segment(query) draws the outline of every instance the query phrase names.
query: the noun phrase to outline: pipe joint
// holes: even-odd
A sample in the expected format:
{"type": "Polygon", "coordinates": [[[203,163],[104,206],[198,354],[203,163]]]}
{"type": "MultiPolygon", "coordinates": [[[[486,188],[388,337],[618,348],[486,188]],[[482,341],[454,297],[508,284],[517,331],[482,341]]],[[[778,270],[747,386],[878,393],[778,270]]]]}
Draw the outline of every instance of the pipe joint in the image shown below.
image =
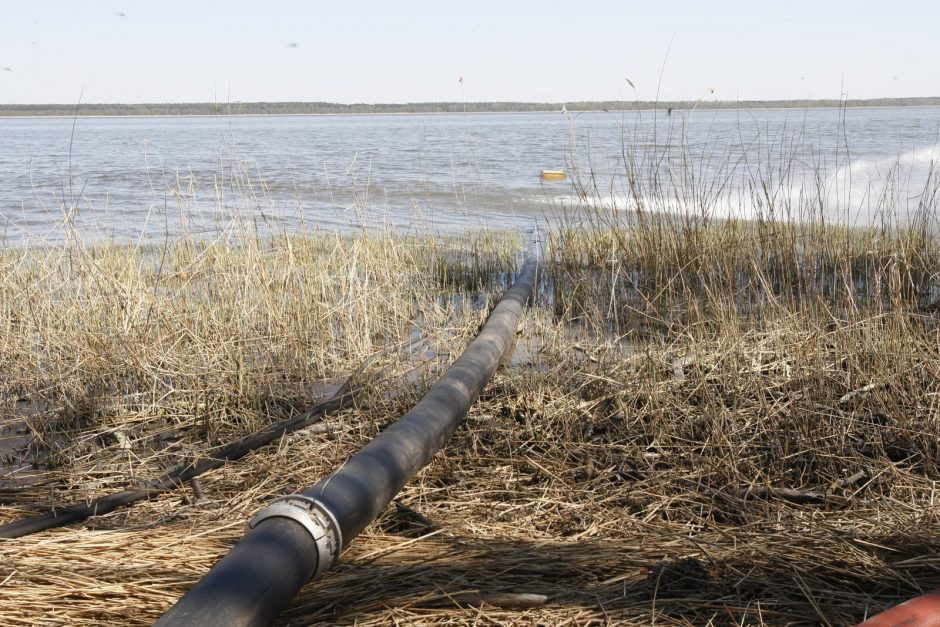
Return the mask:
{"type": "Polygon", "coordinates": [[[317,550],[317,564],[311,580],[319,578],[338,562],[342,546],[342,534],[336,518],[324,504],[313,498],[300,495],[288,495],[277,499],[250,520],[248,524],[250,530],[265,520],[276,517],[288,518],[303,526],[311,535],[317,550]]]}

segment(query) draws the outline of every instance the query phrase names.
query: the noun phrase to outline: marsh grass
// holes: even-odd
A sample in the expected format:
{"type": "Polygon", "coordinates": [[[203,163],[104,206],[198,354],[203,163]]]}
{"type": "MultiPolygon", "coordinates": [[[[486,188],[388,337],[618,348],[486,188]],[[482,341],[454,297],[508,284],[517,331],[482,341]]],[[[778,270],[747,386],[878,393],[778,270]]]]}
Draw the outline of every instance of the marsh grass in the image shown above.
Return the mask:
{"type": "Polygon", "coordinates": [[[406,349],[417,340],[433,342],[443,334],[457,342],[468,319],[476,320],[473,304],[485,307],[490,271],[518,248],[512,237],[492,234],[454,236],[429,242],[388,232],[350,234],[300,233],[261,237],[244,231],[239,238],[181,238],[162,246],[84,245],[79,239],[64,245],[5,250],[0,265],[0,393],[8,412],[18,402],[39,403],[45,409],[30,418],[35,458],[50,467],[78,470],[94,460],[105,465],[116,448],[126,458],[114,482],[147,473],[146,459],[165,462],[159,454],[170,444],[183,440],[191,450],[199,450],[257,429],[311,404],[369,357],[383,353],[376,367],[402,371],[414,356],[406,349]],[[466,284],[474,287],[473,298],[457,298],[466,284]]]}
{"type": "MultiPolygon", "coordinates": [[[[610,189],[599,168],[581,167],[575,178],[579,204],[545,232],[542,284],[521,328],[521,358],[501,369],[452,441],[345,553],[337,570],[301,591],[282,620],[291,624],[852,624],[896,601],[940,585],[937,564],[940,344],[935,176],[903,220],[898,186],[874,194],[884,219],[870,227],[831,220],[852,212],[839,205],[823,170],[795,188],[786,165],[798,144],[782,140],[772,152],[778,165],[743,168],[749,192],[735,216],[720,199],[722,184],[701,170],[701,153],[664,161],[642,138],[626,141],[622,172],[627,191],[616,204],[590,202],[610,189]],[[521,609],[463,602],[469,593],[546,594],[545,606],[521,609]]],[[[4,251],[2,258],[4,395],[44,399],[48,407],[38,431],[75,477],[57,487],[56,498],[101,490],[102,475],[125,479],[161,455],[187,455],[171,443],[184,435],[190,452],[310,401],[312,383],[343,376],[376,351],[389,351],[364,402],[327,419],[325,430],[299,434],[204,477],[205,502],[195,502],[181,491],[90,522],[93,531],[74,529],[2,543],[6,622],[152,623],[242,534],[242,522],[274,496],[302,489],[326,475],[406,410],[426,383],[458,354],[507,280],[523,244],[516,235],[486,232],[441,239],[384,232],[346,236],[317,233],[227,240],[187,240],[150,250],[114,247],[4,251]],[[132,434],[130,452],[103,435],[110,429],[132,434]],[[417,337],[428,342],[418,353],[400,349],[417,337]]],[[[2,512],[6,520],[49,504],[37,491],[21,491],[2,512]]],[[[735,165],[722,155],[706,155],[713,162],[735,165]]]]}
{"type": "MultiPolygon", "coordinates": [[[[751,180],[748,208],[763,207],[755,213],[718,211],[715,197],[689,189],[696,176],[692,158],[684,162],[683,195],[640,167],[626,171],[630,191],[620,207],[590,207],[548,234],[549,273],[544,327],[588,329],[595,343],[559,341],[548,359],[555,366],[506,396],[526,399],[515,418],[523,433],[506,447],[523,446],[539,433],[552,432],[568,444],[537,451],[539,484],[573,486],[557,503],[582,503],[566,517],[541,519],[552,533],[620,536],[655,543],[668,528],[683,550],[662,549],[663,561],[656,567],[647,548],[647,597],[638,572],[603,608],[640,621],[657,616],[668,623],[747,622],[849,624],[897,600],[940,585],[929,556],[937,550],[935,492],[938,478],[940,333],[936,318],[940,282],[935,171],[906,212],[895,185],[879,194],[879,215],[895,217],[859,227],[831,221],[833,190],[814,185],[776,196],[767,193],[774,183],[759,177],[751,180]],[[552,388],[569,390],[568,411],[552,411],[552,388]],[[653,204],[672,210],[650,213],[653,204]],[[628,527],[659,524],[658,530],[628,527]]],[[[593,184],[580,195],[588,199],[600,185],[593,184]]]]}

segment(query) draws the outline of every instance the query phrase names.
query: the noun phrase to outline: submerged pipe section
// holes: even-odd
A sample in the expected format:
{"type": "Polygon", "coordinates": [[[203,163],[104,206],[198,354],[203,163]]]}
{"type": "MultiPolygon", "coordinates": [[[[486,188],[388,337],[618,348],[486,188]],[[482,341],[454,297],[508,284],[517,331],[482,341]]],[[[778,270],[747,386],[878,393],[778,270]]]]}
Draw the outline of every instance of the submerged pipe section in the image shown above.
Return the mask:
{"type": "Polygon", "coordinates": [[[201,579],[190,591],[162,616],[156,625],[269,625],[308,580],[321,576],[336,564],[341,548],[358,535],[451,437],[510,348],[525,305],[533,293],[537,275],[537,258],[529,257],[513,285],[505,293],[470,346],[410,411],[354,455],[338,470],[303,493],[278,499],[253,518],[247,535],[201,579]]]}

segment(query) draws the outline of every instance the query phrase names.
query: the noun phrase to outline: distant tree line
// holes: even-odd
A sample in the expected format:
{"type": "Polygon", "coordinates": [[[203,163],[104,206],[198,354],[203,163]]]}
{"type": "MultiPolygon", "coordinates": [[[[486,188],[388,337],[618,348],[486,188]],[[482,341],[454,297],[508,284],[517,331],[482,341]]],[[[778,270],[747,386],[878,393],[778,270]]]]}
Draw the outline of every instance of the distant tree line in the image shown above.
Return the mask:
{"type": "Polygon", "coordinates": [[[814,100],[676,101],[582,101],[559,103],[513,102],[432,102],[379,104],[345,104],[322,102],[157,103],[141,104],[0,104],[0,116],[111,116],[218,115],[222,116],[241,115],[367,114],[412,113],[461,113],[561,111],[564,106],[569,112],[592,111],[609,111],[715,109],[854,107],[940,106],[940,97],[917,97],[843,100],[833,99],[814,100]]]}

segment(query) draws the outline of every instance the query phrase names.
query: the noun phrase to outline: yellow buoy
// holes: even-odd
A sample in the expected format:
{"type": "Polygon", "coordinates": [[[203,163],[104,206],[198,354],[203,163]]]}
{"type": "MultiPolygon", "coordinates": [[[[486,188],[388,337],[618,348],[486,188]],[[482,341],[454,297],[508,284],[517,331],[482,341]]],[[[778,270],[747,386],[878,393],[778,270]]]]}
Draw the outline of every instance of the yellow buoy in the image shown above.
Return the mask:
{"type": "Polygon", "coordinates": [[[541,173],[542,180],[564,180],[566,177],[566,173],[561,170],[543,170],[541,173]]]}

